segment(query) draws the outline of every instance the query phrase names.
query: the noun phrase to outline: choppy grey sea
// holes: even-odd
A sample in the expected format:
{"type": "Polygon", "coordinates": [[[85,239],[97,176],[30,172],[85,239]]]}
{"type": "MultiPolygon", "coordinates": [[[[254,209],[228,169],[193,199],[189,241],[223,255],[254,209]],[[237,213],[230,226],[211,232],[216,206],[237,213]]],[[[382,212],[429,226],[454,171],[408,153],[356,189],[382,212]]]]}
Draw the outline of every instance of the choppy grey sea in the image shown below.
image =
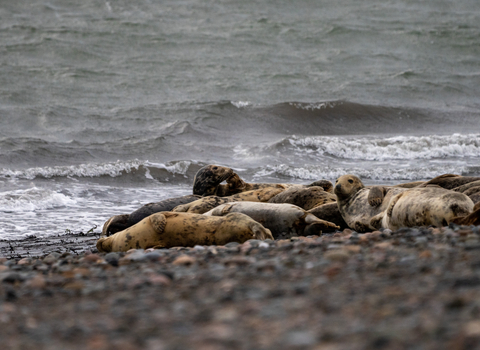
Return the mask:
{"type": "Polygon", "coordinates": [[[378,1],[328,0],[264,1],[186,0],[182,1],[128,0],[1,0],[0,13],[0,239],[17,239],[33,235],[38,237],[61,234],[68,230],[85,232],[102,224],[111,215],[130,212],[147,203],[190,193],[194,175],[204,165],[213,163],[233,167],[246,181],[303,183],[334,178],[346,173],[358,174],[366,183],[396,183],[430,178],[445,173],[480,176],[480,7],[477,0],[437,1],[378,1]]]}

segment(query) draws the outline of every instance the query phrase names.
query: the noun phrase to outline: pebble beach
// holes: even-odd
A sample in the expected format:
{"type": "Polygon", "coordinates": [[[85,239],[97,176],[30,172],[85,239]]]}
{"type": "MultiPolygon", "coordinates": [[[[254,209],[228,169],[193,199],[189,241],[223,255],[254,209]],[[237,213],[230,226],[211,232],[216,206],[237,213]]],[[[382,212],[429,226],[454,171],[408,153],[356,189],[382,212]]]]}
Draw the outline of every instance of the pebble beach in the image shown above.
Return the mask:
{"type": "Polygon", "coordinates": [[[95,246],[99,233],[71,233],[55,237],[0,242],[0,335],[3,349],[336,349],[471,349],[480,345],[480,227],[451,226],[441,228],[410,228],[392,232],[388,230],[359,234],[349,229],[319,236],[296,237],[286,240],[250,240],[242,244],[234,242],[221,246],[178,247],[167,249],[132,250],[125,253],[98,253],[95,246]]]}

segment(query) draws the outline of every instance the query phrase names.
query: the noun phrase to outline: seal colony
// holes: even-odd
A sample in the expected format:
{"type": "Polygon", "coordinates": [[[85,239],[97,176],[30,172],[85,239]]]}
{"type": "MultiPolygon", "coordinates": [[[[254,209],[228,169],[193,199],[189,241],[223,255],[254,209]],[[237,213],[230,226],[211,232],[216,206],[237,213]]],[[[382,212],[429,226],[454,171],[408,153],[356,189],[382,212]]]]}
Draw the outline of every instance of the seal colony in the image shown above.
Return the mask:
{"type": "Polygon", "coordinates": [[[121,251],[159,247],[167,248],[178,246],[192,247],[196,245],[223,245],[230,242],[242,243],[253,238],[261,240],[286,238],[298,235],[318,235],[348,228],[361,233],[382,229],[396,230],[402,227],[425,226],[446,226],[452,223],[460,225],[480,225],[480,177],[467,177],[451,174],[445,174],[427,181],[418,181],[387,186],[365,186],[356,175],[344,175],[338,178],[334,186],[330,181],[321,179],[309,184],[247,183],[231,168],[211,164],[199,169],[194,179],[192,195],[169,199],[156,203],[149,203],[129,214],[114,215],[105,222],[97,247],[100,252],[121,251]]]}

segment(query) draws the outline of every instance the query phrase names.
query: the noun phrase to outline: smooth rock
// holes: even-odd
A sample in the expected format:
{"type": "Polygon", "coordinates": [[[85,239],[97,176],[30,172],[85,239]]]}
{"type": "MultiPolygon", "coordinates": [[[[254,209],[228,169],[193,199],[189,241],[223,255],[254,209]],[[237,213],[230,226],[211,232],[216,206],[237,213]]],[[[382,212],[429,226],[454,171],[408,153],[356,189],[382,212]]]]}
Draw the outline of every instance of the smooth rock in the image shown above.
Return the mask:
{"type": "Polygon", "coordinates": [[[181,255],[177,257],[172,263],[174,265],[189,266],[195,263],[196,261],[193,257],[186,255],[181,255]]]}

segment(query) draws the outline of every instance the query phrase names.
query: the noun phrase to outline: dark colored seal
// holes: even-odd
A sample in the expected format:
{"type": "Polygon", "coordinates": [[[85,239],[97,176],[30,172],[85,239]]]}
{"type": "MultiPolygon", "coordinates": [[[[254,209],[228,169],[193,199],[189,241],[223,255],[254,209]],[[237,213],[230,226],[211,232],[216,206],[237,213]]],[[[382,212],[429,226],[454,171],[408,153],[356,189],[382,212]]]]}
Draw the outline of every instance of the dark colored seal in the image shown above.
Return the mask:
{"type": "Polygon", "coordinates": [[[451,174],[443,174],[428,181],[420,186],[425,187],[428,185],[437,185],[443,188],[448,189],[453,189],[475,181],[479,181],[480,177],[463,176],[459,175],[451,174]]]}
{"type": "Polygon", "coordinates": [[[166,199],[159,202],[147,204],[134,211],[130,214],[115,215],[106,221],[103,227],[101,236],[109,236],[117,232],[124,230],[129,227],[134,225],[152,214],[164,211],[170,211],[174,208],[180,205],[192,202],[201,198],[200,196],[194,195],[189,195],[180,197],[166,199]]]}
{"type": "Polygon", "coordinates": [[[229,196],[244,192],[277,186],[281,186],[285,189],[295,185],[289,184],[263,183],[248,183],[242,180],[239,175],[234,172],[231,168],[211,164],[200,169],[197,173],[194,179],[193,190],[193,194],[199,195],[204,197],[213,195],[221,197],[229,196]],[[226,180],[226,185],[221,183],[226,180]]]}
{"type": "MultiPolygon", "coordinates": [[[[230,168],[212,164],[203,167],[197,172],[194,179],[193,190],[193,195],[206,196],[217,195],[218,188],[222,182],[227,180],[235,175],[234,171],[230,168]]],[[[233,179],[233,186],[239,186],[235,183],[236,179],[233,179]]]]}

